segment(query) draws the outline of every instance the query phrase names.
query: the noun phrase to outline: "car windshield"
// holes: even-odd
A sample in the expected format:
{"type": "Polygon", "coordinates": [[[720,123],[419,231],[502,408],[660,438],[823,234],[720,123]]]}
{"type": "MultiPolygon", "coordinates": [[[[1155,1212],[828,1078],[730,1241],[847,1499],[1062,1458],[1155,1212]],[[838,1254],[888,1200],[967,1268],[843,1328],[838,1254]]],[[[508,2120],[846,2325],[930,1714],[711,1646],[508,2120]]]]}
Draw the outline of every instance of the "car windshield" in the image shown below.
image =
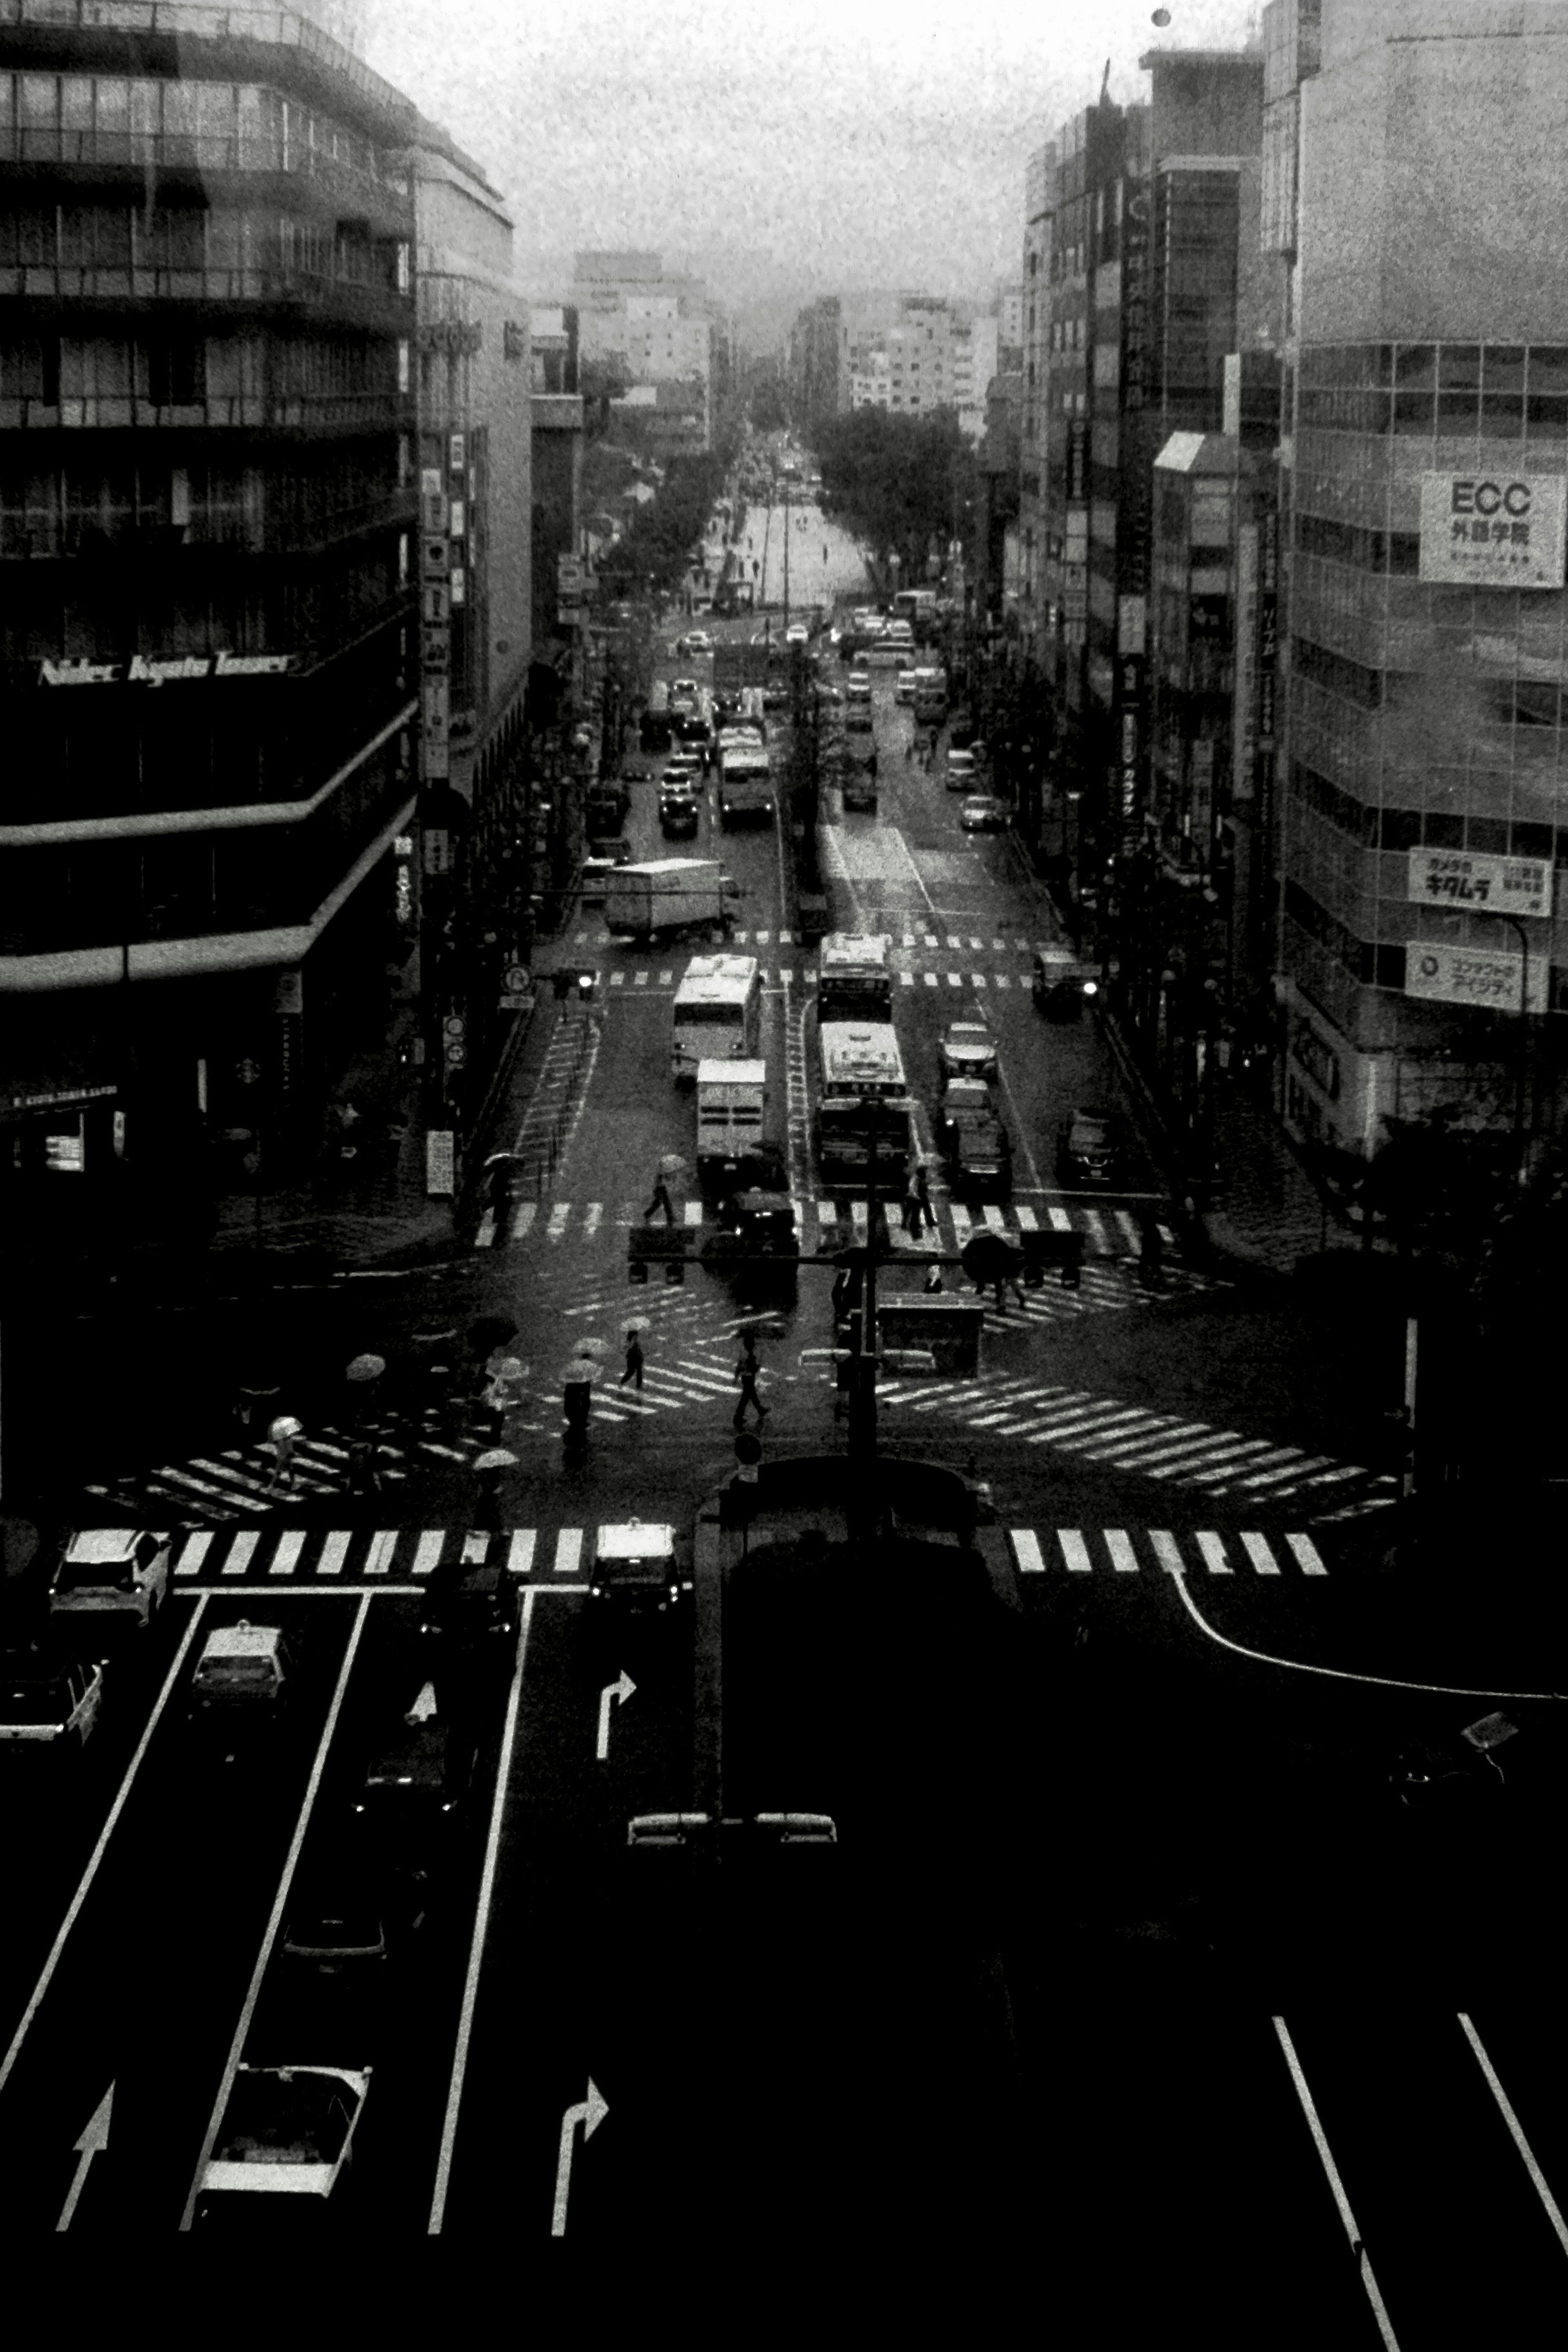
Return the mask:
{"type": "Polygon", "coordinates": [[[268,1683],[273,1678],[273,1664],[268,1657],[233,1657],[210,1659],[202,1662],[198,1671],[203,1685],[219,1684],[240,1685],[268,1683]]]}
{"type": "Polygon", "coordinates": [[[242,2069],[236,2078],[216,2156],[222,2161],[263,2164],[333,2162],[342,2151],[359,2101],[358,2091],[337,2077],[305,2071],[250,2072],[242,2069]]]}

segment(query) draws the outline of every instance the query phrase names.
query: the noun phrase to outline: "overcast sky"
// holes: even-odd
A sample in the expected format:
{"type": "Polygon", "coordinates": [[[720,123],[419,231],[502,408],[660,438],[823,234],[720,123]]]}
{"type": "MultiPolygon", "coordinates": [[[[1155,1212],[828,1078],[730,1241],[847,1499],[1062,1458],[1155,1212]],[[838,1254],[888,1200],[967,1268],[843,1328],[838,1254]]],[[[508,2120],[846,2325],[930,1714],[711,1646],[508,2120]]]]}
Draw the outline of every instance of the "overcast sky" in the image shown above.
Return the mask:
{"type": "Polygon", "coordinates": [[[1096,99],[1109,56],[1111,95],[1126,102],[1147,89],[1136,58],[1148,46],[1239,46],[1256,12],[1247,0],[1170,0],[1171,26],[1156,30],[1146,0],[568,0],[548,7],[529,0],[363,0],[365,55],[484,163],[515,205],[519,276],[576,247],[642,246],[714,263],[726,299],[747,299],[738,256],[756,256],[756,292],[770,294],[784,278],[819,289],[886,284],[980,296],[1019,271],[1025,161],[1063,117],[1096,99]]]}

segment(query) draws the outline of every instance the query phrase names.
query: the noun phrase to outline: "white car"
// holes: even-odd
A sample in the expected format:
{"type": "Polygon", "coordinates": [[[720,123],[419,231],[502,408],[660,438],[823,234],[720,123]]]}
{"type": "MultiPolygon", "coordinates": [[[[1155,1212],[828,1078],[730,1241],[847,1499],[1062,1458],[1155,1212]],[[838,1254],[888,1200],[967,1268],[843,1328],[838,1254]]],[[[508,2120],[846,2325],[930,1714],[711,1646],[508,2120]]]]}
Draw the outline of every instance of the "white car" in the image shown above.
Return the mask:
{"type": "Polygon", "coordinates": [[[84,1748],[101,1710],[104,1672],[99,1663],[75,1663],[64,1666],[28,1652],[7,1657],[0,1666],[0,1743],[61,1748],[73,1741],[78,1750],[84,1748]]]}
{"type": "Polygon", "coordinates": [[[952,1023],[939,1043],[939,1065],[944,1080],[962,1079],[994,1080],[998,1075],[997,1044],[987,1024],[973,1016],[952,1023]]]}
{"type": "Polygon", "coordinates": [[[146,1629],[168,1596],[171,1570],[171,1535],[127,1528],[78,1530],[69,1537],[53,1579],[48,1602],[50,1617],[128,1615],[146,1629]]]}
{"type": "Polygon", "coordinates": [[[945,782],[948,791],[972,792],[976,780],[976,765],[973,753],[966,750],[950,750],[946,756],[945,782]]]}
{"type": "Polygon", "coordinates": [[[898,670],[895,682],[894,703],[906,706],[911,705],[914,699],[918,673],[913,667],[898,670]]]}
{"type": "Polygon", "coordinates": [[[242,2063],[237,2069],[212,2151],[203,2169],[198,2195],[198,2216],[208,2219],[215,2199],[282,2194],[327,2199],[352,2157],[353,2138],[371,2080],[371,2069],[313,2065],[256,2067],[242,2063]]]}
{"type": "Polygon", "coordinates": [[[805,625],[798,623],[791,623],[785,633],[785,643],[791,645],[805,645],[809,640],[809,631],[805,625]]]}
{"type": "Polygon", "coordinates": [[[713,640],[707,631],[698,630],[688,633],[684,642],[686,651],[689,654],[708,654],[713,650],[713,640]]]}
{"type": "Polygon", "coordinates": [[[871,698],[871,687],[868,673],[859,670],[850,670],[847,682],[847,699],[851,702],[869,702],[871,698]]]}

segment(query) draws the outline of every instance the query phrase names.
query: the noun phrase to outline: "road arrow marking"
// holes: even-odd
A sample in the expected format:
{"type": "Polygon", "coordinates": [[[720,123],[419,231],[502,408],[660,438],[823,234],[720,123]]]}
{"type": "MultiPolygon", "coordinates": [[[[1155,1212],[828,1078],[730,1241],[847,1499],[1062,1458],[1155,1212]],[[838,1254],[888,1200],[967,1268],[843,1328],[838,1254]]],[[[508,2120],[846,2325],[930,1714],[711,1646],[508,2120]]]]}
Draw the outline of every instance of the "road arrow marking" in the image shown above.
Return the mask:
{"type": "Polygon", "coordinates": [[[552,2236],[565,2235],[576,2126],[582,2125],[584,2144],[608,2112],[607,2105],[590,2076],[585,2101],[568,2106],[563,2116],[553,2206],[552,2236]]]}
{"type": "Polygon", "coordinates": [[[609,1751],[610,1712],[612,1702],[618,1700],[623,1703],[633,1695],[637,1686],[624,1668],[616,1683],[604,1686],[600,1697],[596,1752],[598,1760],[605,1760],[609,1751]]]}
{"type": "Polygon", "coordinates": [[[57,2233],[69,2229],[93,2157],[108,2146],[114,2084],[112,2081],[75,2146],[75,2152],[80,2158],[57,2227],[57,2233]]]}
{"type": "Polygon", "coordinates": [[[410,1725],[424,1723],[434,1717],[437,1711],[437,1699],[433,1683],[426,1681],[404,1718],[410,1725]]]}

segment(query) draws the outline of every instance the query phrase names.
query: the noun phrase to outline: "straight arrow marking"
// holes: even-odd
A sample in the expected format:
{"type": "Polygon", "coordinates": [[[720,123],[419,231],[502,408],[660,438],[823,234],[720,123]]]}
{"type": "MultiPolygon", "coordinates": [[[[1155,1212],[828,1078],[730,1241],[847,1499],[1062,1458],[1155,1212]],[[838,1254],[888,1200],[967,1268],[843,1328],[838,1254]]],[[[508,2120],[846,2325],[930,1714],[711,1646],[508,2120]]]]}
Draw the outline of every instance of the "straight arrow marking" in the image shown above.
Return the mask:
{"type": "Polygon", "coordinates": [[[93,2157],[108,2146],[114,2085],[112,2081],[74,2147],[79,2159],[67,2199],[57,2225],[57,2233],[69,2229],[93,2157]]]}

